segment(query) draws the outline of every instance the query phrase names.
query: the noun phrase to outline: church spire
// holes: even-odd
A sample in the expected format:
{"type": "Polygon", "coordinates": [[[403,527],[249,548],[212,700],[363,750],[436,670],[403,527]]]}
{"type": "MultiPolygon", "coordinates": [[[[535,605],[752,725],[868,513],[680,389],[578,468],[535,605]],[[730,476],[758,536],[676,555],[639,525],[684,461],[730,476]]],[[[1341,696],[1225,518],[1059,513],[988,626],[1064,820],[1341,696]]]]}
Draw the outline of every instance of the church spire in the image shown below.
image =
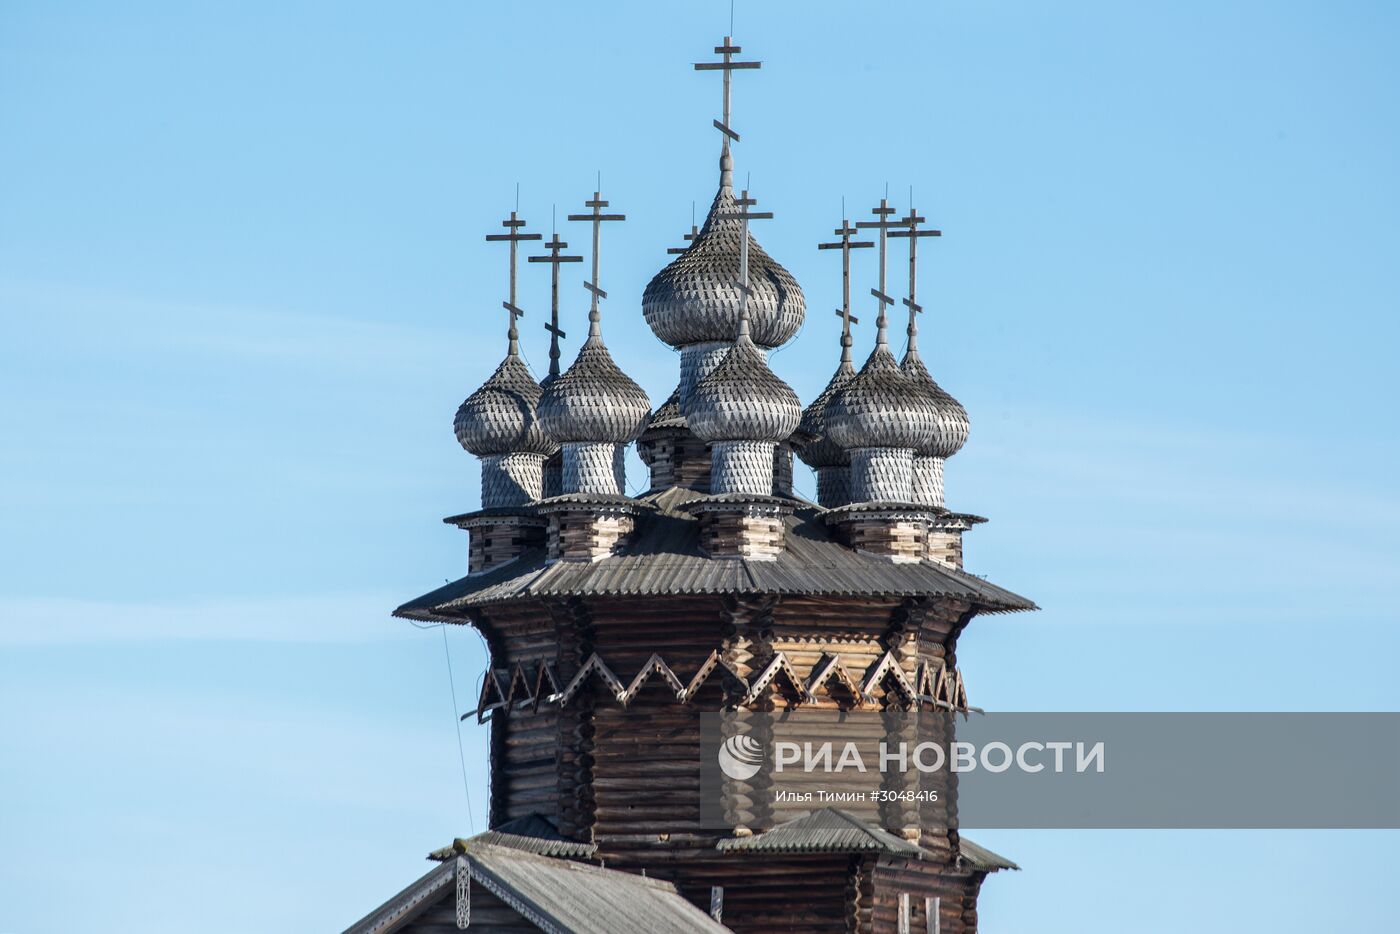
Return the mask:
{"type": "Polygon", "coordinates": [[[504,234],[489,234],[484,238],[488,241],[504,241],[510,243],[509,260],[509,298],[501,304],[509,312],[508,353],[513,356],[519,355],[517,319],[526,313],[517,306],[517,267],[518,247],[521,242],[540,240],[542,235],[523,233],[521,229],[525,226],[525,221],[517,217],[517,211],[513,209],[508,219],[502,221],[502,226],[507,228],[509,232],[504,234]]]}

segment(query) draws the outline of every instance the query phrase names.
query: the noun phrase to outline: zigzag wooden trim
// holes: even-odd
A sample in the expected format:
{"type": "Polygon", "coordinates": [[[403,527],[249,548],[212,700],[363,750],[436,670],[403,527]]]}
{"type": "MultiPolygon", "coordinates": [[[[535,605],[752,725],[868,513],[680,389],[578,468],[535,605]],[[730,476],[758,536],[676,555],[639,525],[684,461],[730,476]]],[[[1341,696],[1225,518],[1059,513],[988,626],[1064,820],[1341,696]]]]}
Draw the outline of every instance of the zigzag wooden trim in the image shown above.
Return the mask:
{"type": "Polygon", "coordinates": [[[560,689],[552,665],[541,659],[538,663],[534,686],[534,710],[537,711],[541,702],[556,702],[560,695],[560,689]]]}
{"type": "Polygon", "coordinates": [[[508,692],[501,684],[500,676],[507,673],[506,669],[497,670],[488,668],[484,676],[476,714],[478,723],[484,722],[486,714],[492,711],[506,706],[508,702],[508,692]]]}
{"type": "Polygon", "coordinates": [[[625,706],[633,699],[646,681],[654,675],[660,675],[673,690],[678,700],[685,691],[685,687],[659,654],[654,653],[642,667],[629,685],[618,697],[619,701],[625,706]]]}
{"type": "Polygon", "coordinates": [[[891,650],[887,651],[871,668],[862,689],[864,694],[873,697],[875,688],[888,678],[894,681],[896,689],[902,694],[906,702],[911,704],[917,701],[916,693],[891,650]]]}
{"type": "Polygon", "coordinates": [[[506,697],[511,709],[520,709],[535,702],[535,695],[532,689],[532,683],[525,671],[523,663],[517,663],[512,672],[506,697]],[[519,691],[516,690],[519,684],[519,691]]]}
{"type": "MultiPolygon", "coordinates": [[[[817,691],[834,678],[846,691],[856,706],[873,700],[862,689],[842,663],[838,654],[826,652],[813,669],[806,686],[808,697],[815,701],[817,691]]],[[[829,687],[827,693],[832,694],[829,687]]]]}
{"type": "Polygon", "coordinates": [[[790,686],[798,704],[814,700],[783,653],[779,650],[772,658],[752,683],[742,702],[745,705],[754,703],[767,687],[781,674],[790,686]]]}
{"type": "Polygon", "coordinates": [[[586,680],[589,674],[596,673],[606,684],[615,699],[621,701],[626,688],[612,671],[596,653],[591,654],[561,694],[559,702],[562,706],[569,703],[586,680]]]}
{"type": "Polygon", "coordinates": [[[748,681],[724,661],[721,650],[713,650],[678,698],[683,703],[689,703],[708,680],[710,676],[716,669],[721,667],[741,685],[743,690],[747,693],[749,686],[748,681]]]}

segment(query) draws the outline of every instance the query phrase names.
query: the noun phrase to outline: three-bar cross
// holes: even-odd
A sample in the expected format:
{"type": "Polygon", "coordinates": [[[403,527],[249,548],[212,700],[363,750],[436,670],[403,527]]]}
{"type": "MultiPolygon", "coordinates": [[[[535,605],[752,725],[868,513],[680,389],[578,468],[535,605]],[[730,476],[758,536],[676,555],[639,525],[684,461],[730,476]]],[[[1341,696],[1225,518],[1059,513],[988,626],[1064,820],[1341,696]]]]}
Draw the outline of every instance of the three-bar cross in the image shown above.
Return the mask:
{"type": "Polygon", "coordinates": [[[877,344],[886,343],[886,330],[887,326],[886,307],[894,304],[894,300],[886,293],[886,271],[887,237],[889,230],[902,224],[897,220],[890,220],[890,216],[896,213],[894,208],[889,205],[886,198],[882,198],[880,205],[871,211],[879,220],[857,222],[855,226],[860,229],[878,229],[879,264],[878,287],[871,290],[873,296],[877,298],[879,305],[879,313],[877,321],[877,344]]]}
{"type": "Polygon", "coordinates": [[[850,250],[861,248],[869,248],[874,246],[873,241],[856,241],[851,238],[859,231],[844,217],[842,227],[832,231],[842,239],[836,241],[818,244],[818,250],[838,249],[842,251],[842,268],[843,296],[842,307],[837,309],[835,313],[843,319],[841,344],[842,348],[842,360],[849,362],[851,341],[850,330],[851,324],[859,324],[859,319],[851,314],[850,295],[850,250]]]}
{"type": "Polygon", "coordinates": [[[600,231],[601,223],[611,221],[623,221],[627,218],[622,214],[605,214],[600,210],[609,205],[609,201],[601,199],[600,191],[594,191],[592,199],[585,202],[585,206],[591,208],[591,213],[566,215],[569,221],[590,221],[592,225],[592,281],[584,281],[584,286],[592,295],[589,317],[590,325],[590,336],[598,336],[600,319],[599,298],[607,298],[607,293],[598,286],[599,272],[600,231]]]}
{"type": "Polygon", "coordinates": [[[909,214],[898,221],[906,228],[889,232],[890,237],[909,239],[909,295],[903,302],[909,309],[908,335],[911,349],[917,349],[917,325],[916,316],[924,310],[916,301],[917,267],[917,242],[922,237],[941,237],[941,229],[919,229],[919,224],[925,223],[926,219],[918,215],[911,202],[909,214]]]}
{"type": "Polygon", "coordinates": [[[505,241],[510,243],[509,266],[509,299],[501,304],[510,314],[510,323],[509,336],[512,352],[517,349],[516,344],[518,340],[517,317],[526,314],[517,305],[517,256],[519,243],[525,241],[540,240],[542,235],[525,233],[521,231],[526,222],[518,218],[516,211],[512,211],[509,218],[502,222],[502,226],[508,229],[509,233],[485,235],[486,241],[505,241]]]}
{"type": "Polygon", "coordinates": [[[714,70],[723,70],[723,87],[722,120],[714,120],[714,126],[722,132],[726,138],[724,146],[727,150],[729,140],[739,141],[741,136],[730,127],[731,111],[731,85],[732,71],[740,69],[761,69],[761,62],[742,62],[733,60],[733,56],[741,52],[741,47],[731,44],[730,36],[726,36],[721,46],[713,48],[716,53],[722,54],[724,60],[717,62],[695,63],[694,68],[701,71],[714,70]]]}
{"type": "Polygon", "coordinates": [[[550,240],[542,245],[551,252],[545,255],[529,256],[526,261],[533,263],[551,263],[551,321],[543,326],[551,334],[549,355],[550,359],[549,377],[557,377],[560,371],[559,362],[560,356],[559,341],[567,336],[559,326],[559,272],[561,263],[582,262],[581,256],[563,254],[562,250],[568,247],[568,243],[559,239],[556,231],[550,240]]]}

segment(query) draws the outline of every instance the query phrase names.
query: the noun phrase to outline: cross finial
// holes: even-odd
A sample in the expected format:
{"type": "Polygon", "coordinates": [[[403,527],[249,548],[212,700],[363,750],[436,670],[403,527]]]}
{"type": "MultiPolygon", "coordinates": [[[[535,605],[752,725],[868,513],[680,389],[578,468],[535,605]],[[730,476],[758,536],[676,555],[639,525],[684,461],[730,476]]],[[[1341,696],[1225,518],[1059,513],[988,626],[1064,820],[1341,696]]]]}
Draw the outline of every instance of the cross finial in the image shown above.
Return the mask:
{"type": "Polygon", "coordinates": [[[599,299],[607,298],[607,293],[598,286],[599,270],[600,226],[602,222],[613,221],[623,221],[627,218],[622,214],[603,214],[601,209],[610,205],[608,201],[602,199],[599,191],[594,191],[592,199],[586,201],[584,205],[592,209],[590,213],[566,215],[569,221],[590,221],[592,225],[592,280],[584,282],[584,286],[592,296],[589,317],[589,338],[601,338],[599,299]]]}
{"type": "Polygon", "coordinates": [[[922,237],[941,237],[941,231],[937,229],[919,229],[919,225],[925,222],[925,218],[918,215],[913,206],[912,199],[909,214],[898,221],[905,229],[891,231],[889,236],[909,239],[909,295],[902,303],[909,308],[908,339],[909,352],[917,352],[917,315],[923,311],[916,299],[917,273],[917,242],[922,237]]]}
{"type": "Polygon", "coordinates": [[[559,326],[559,277],[560,265],[564,263],[582,262],[582,256],[565,255],[561,252],[569,245],[558,237],[556,232],[543,246],[549,250],[548,254],[527,257],[529,263],[551,263],[551,320],[543,326],[551,334],[549,356],[549,378],[557,377],[560,372],[559,360],[560,356],[559,341],[567,336],[559,326]]]}
{"type": "Polygon", "coordinates": [[[485,239],[489,241],[506,241],[510,243],[509,264],[509,298],[502,305],[511,314],[508,335],[510,355],[518,354],[519,349],[518,342],[517,318],[524,315],[524,311],[517,306],[517,263],[518,247],[520,242],[541,239],[541,235],[525,233],[521,230],[527,222],[517,217],[517,211],[512,210],[508,219],[502,221],[502,226],[508,229],[508,233],[487,235],[485,239]]]}
{"type": "Polygon", "coordinates": [[[736,219],[742,221],[740,260],[740,292],[741,296],[739,334],[740,339],[749,336],[749,319],[748,306],[749,292],[748,246],[749,240],[748,227],[750,220],[769,219],[773,217],[773,212],[755,212],[748,209],[757,204],[756,199],[750,198],[748,190],[744,189],[734,203],[739,206],[739,211],[716,214],[716,220],[731,220],[736,219]]]}
{"type": "Polygon", "coordinates": [[[887,198],[882,198],[879,205],[870,212],[877,216],[878,220],[857,222],[855,226],[859,229],[878,229],[879,260],[878,287],[871,290],[872,295],[877,298],[878,305],[877,330],[876,342],[878,347],[887,346],[887,324],[886,307],[894,304],[894,300],[886,293],[886,271],[887,237],[890,228],[898,226],[902,223],[896,220],[890,220],[890,216],[896,213],[895,209],[889,205],[887,198]]]}
{"type": "Polygon", "coordinates": [[[842,226],[833,231],[841,240],[817,244],[819,250],[840,249],[842,253],[842,306],[834,312],[843,320],[841,339],[841,360],[847,363],[851,362],[851,347],[853,342],[850,330],[852,324],[858,324],[860,320],[851,314],[850,293],[850,250],[861,248],[869,248],[874,246],[873,241],[856,241],[851,239],[858,231],[856,227],[852,226],[847,218],[843,217],[842,226]]]}
{"type": "Polygon", "coordinates": [[[714,48],[715,53],[722,55],[722,61],[716,62],[694,63],[695,71],[718,70],[723,71],[722,92],[722,119],[713,121],[713,125],[723,134],[721,165],[721,186],[732,184],[732,168],[729,152],[731,139],[736,142],[740,140],[740,135],[731,128],[731,87],[733,70],[742,69],[761,69],[762,62],[745,62],[735,61],[733,56],[743,51],[740,46],[732,44],[730,36],[725,36],[722,44],[714,48]]]}

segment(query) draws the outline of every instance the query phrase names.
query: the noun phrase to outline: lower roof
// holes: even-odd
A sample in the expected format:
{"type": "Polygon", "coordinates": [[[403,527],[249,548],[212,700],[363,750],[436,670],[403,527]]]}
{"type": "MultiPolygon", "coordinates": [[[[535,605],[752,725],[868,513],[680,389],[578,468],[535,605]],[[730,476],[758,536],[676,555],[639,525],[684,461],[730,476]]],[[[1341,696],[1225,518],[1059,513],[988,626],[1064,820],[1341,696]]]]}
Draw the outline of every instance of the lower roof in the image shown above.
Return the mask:
{"type": "Polygon", "coordinates": [[[520,557],[488,572],[469,575],[398,607],[395,616],[432,621],[457,621],[471,608],[528,598],[612,597],[713,594],[902,597],[943,597],[965,600],[987,613],[1035,609],[1035,603],[974,575],[932,561],[900,562],[854,550],[836,540],[821,518],[822,508],[794,499],[794,513],[786,518],[786,548],[772,561],[707,556],[700,550],[699,521],[678,507],[705,495],[677,487],[636,500],[645,507],[635,519],[636,528],[623,553],[592,561],[547,561],[544,549],[530,549],[520,557]]]}

